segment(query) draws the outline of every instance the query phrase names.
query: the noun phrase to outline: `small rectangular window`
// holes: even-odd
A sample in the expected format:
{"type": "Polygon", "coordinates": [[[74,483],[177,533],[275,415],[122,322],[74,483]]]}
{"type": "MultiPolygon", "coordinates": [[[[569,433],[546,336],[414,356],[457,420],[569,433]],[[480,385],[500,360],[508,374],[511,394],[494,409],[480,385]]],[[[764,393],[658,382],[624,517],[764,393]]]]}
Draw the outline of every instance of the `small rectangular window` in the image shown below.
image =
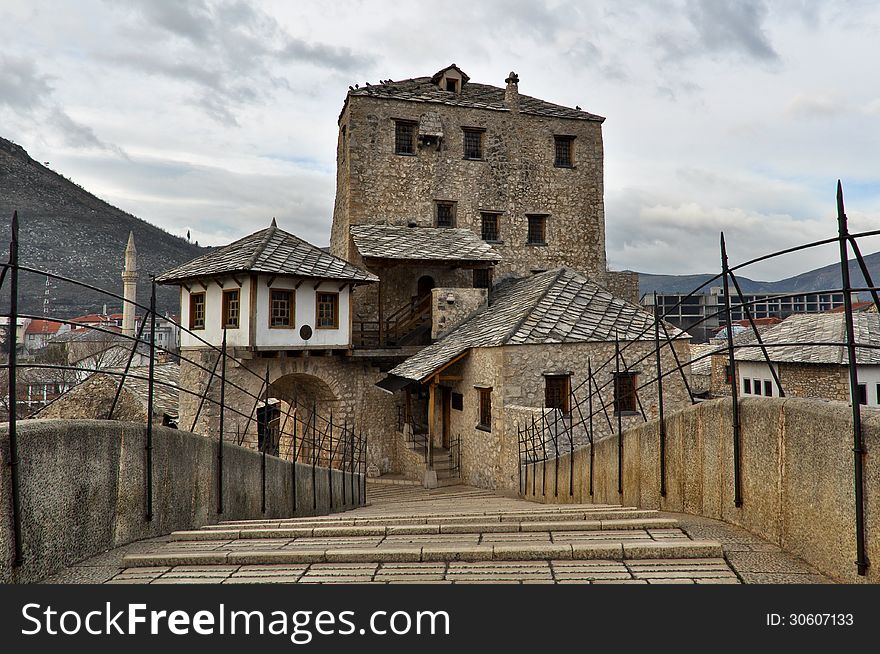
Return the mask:
{"type": "Polygon", "coordinates": [[[411,155],[415,154],[415,123],[410,121],[401,121],[395,121],[395,153],[403,155],[411,155]]]}
{"type": "Polygon", "coordinates": [[[624,415],[637,412],[636,379],[636,375],[632,373],[617,373],[614,377],[614,413],[624,415]]]}
{"type": "Polygon", "coordinates": [[[475,268],[473,271],[473,288],[481,288],[490,289],[492,284],[492,271],[488,268],[475,268]]]}
{"type": "Polygon", "coordinates": [[[562,411],[563,415],[569,415],[570,381],[570,375],[545,375],[545,407],[562,411]]]}
{"type": "Polygon", "coordinates": [[[527,242],[529,244],[542,245],[546,244],[546,216],[542,215],[530,215],[526,217],[528,221],[527,242]]]}
{"type": "Polygon", "coordinates": [[[867,394],[867,388],[866,384],[858,384],[859,396],[859,405],[868,405],[867,394]]]}
{"type": "Polygon", "coordinates": [[[226,329],[238,329],[239,325],[240,307],[240,293],[239,289],[223,290],[222,301],[222,327],[226,329]]]}
{"type": "Polygon", "coordinates": [[[317,310],[316,325],[318,329],[338,329],[339,324],[338,307],[339,293],[318,292],[317,295],[317,310]]]}
{"type": "Polygon", "coordinates": [[[450,92],[456,92],[457,90],[457,80],[451,79],[447,79],[446,82],[446,90],[450,92]]]}
{"type": "Polygon", "coordinates": [[[880,405],[880,384],[877,384],[876,387],[876,396],[878,405],[880,405]]]}
{"type": "Polygon", "coordinates": [[[294,309],[293,292],[289,290],[270,289],[270,327],[277,328],[292,328],[294,325],[294,309]]]}
{"type": "Polygon", "coordinates": [[[496,213],[483,212],[481,215],[481,236],[484,241],[496,242],[500,241],[500,216],[496,213]]]}
{"type": "Polygon", "coordinates": [[[560,167],[573,167],[573,149],[574,137],[570,136],[554,136],[555,152],[555,166],[560,167]]]}
{"type": "Polygon", "coordinates": [[[477,427],[487,431],[491,430],[491,388],[478,388],[479,404],[479,421],[477,427]]]}
{"type": "Polygon", "coordinates": [[[764,383],[764,395],[768,397],[773,397],[773,383],[768,380],[764,380],[763,385],[764,383]]]}
{"type": "Polygon", "coordinates": [[[455,204],[450,202],[436,202],[436,227],[450,228],[455,226],[455,204]]]}
{"type": "Polygon", "coordinates": [[[451,409],[459,411],[463,411],[463,396],[461,393],[457,393],[453,392],[451,395],[451,409]]]}
{"type": "Polygon", "coordinates": [[[464,128],[464,159],[483,159],[483,136],[484,130],[480,129],[474,129],[464,128]]]}
{"type": "Polygon", "coordinates": [[[744,394],[751,394],[751,380],[747,378],[746,378],[744,379],[743,380],[743,390],[744,394]]]}
{"type": "Polygon", "coordinates": [[[194,293],[190,294],[190,317],[189,321],[191,330],[203,330],[205,327],[205,314],[206,298],[205,293],[194,293]]]}

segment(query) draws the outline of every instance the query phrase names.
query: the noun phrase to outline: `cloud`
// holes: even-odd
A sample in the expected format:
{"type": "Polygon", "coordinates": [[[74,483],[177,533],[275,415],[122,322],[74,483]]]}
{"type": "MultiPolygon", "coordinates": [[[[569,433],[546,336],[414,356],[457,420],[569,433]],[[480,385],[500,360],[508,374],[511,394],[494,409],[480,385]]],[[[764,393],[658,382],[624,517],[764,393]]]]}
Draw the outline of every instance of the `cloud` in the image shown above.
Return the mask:
{"type": "Polygon", "coordinates": [[[44,106],[50,99],[52,94],[51,77],[39,73],[35,64],[32,60],[26,58],[0,54],[0,103],[16,110],[30,110],[44,106]]]}
{"type": "Polygon", "coordinates": [[[846,108],[842,103],[826,95],[814,95],[798,94],[789,102],[785,110],[786,114],[792,117],[799,118],[827,118],[844,112],[846,108]]]}

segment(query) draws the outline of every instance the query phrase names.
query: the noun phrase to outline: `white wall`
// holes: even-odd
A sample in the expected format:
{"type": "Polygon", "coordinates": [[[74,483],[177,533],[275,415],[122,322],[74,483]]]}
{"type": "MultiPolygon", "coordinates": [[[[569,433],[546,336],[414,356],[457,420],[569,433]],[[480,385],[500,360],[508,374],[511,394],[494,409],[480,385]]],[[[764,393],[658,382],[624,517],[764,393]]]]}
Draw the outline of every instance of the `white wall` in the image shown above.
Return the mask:
{"type": "MultiPolygon", "coordinates": [[[[737,366],[739,378],[739,394],[743,396],[762,396],[779,397],[779,392],[769,367],[766,363],[760,362],[742,361],[738,361],[737,366]],[[748,393],[743,382],[747,379],[750,380],[750,390],[748,393]],[[768,382],[771,393],[768,395],[764,392],[768,382]]],[[[778,372],[778,368],[774,365],[774,369],[778,372]]]]}
{"type": "Polygon", "coordinates": [[[271,287],[267,286],[270,276],[260,274],[257,287],[256,346],[261,347],[331,346],[336,347],[348,347],[351,343],[349,289],[347,285],[340,290],[341,281],[323,281],[315,289],[316,280],[304,278],[296,291],[293,328],[269,328],[269,288],[282,289],[294,289],[301,279],[290,277],[276,277],[272,282],[271,287]],[[316,329],[316,296],[317,292],[333,292],[339,294],[339,329],[316,329]],[[307,342],[300,338],[300,329],[304,324],[312,328],[312,336],[307,342]]]}
{"type": "Polygon", "coordinates": [[[857,371],[858,383],[866,385],[867,397],[867,405],[876,407],[880,405],[880,398],[878,398],[880,379],[880,366],[858,366],[857,371]]]}
{"type": "MultiPolygon", "coordinates": [[[[189,301],[190,293],[205,293],[206,300],[205,317],[205,329],[194,331],[197,336],[217,347],[221,346],[223,329],[221,324],[222,290],[237,288],[237,283],[230,277],[222,279],[223,287],[214,281],[206,282],[207,290],[198,282],[190,284],[190,291],[183,287],[180,288],[181,317],[180,322],[185,329],[189,329],[190,312],[189,301]]],[[[239,329],[227,329],[227,346],[248,346],[250,340],[249,327],[251,280],[249,275],[242,274],[237,277],[243,283],[240,292],[240,310],[239,329]]],[[[181,347],[203,347],[206,345],[182,329],[180,337],[181,347]]]]}
{"type": "MultiPolygon", "coordinates": [[[[344,286],[340,291],[341,281],[323,281],[315,288],[317,280],[265,275],[257,275],[254,344],[257,348],[325,347],[347,347],[351,344],[349,286],[344,286]],[[270,288],[296,290],[294,313],[294,326],[290,328],[269,328],[269,294],[270,288]],[[316,292],[333,292],[339,294],[339,329],[316,329],[316,292]],[[300,337],[300,329],[304,324],[312,328],[312,336],[307,342],[300,337]],[[266,284],[271,280],[271,287],[266,284]]],[[[221,309],[222,305],[222,289],[216,281],[207,282],[207,290],[199,283],[192,284],[189,291],[181,286],[180,293],[181,323],[185,329],[189,327],[189,303],[190,293],[206,292],[206,317],[204,329],[194,331],[198,336],[218,348],[222,341],[221,309]]],[[[227,329],[227,345],[244,347],[250,345],[251,285],[251,275],[239,275],[242,285],[240,292],[240,312],[239,329],[227,329]]],[[[194,347],[205,346],[197,338],[183,331],[180,336],[181,347],[194,347]]],[[[236,288],[238,284],[230,278],[223,279],[224,289],[236,288]]]]}

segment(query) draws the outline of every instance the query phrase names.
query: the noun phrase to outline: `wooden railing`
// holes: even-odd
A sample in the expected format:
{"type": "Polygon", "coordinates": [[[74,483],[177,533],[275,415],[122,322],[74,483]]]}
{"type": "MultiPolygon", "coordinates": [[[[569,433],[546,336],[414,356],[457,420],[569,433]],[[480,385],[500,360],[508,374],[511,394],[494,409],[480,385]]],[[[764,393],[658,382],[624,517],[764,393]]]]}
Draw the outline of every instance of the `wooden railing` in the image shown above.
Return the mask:
{"type": "Polygon", "coordinates": [[[384,320],[384,331],[380,334],[380,324],[379,320],[365,321],[353,321],[352,338],[354,347],[361,348],[371,348],[391,346],[398,346],[406,343],[408,337],[430,324],[432,297],[430,293],[420,298],[413,299],[396,310],[384,320]]]}

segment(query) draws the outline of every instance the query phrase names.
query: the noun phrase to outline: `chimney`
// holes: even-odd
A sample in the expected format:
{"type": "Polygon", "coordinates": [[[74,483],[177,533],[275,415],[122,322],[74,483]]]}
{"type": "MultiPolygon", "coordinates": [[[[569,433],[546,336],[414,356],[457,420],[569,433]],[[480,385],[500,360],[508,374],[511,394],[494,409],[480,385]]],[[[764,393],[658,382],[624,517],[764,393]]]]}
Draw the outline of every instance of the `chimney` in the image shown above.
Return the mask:
{"type": "Polygon", "coordinates": [[[136,308],[133,303],[136,302],[137,282],[137,253],[134,242],[133,233],[130,233],[125,253],[125,261],[122,276],[124,288],[124,294],[122,332],[125,336],[135,337],[135,320],[136,308]]]}
{"type": "Polygon", "coordinates": [[[519,113],[519,102],[518,85],[519,77],[515,72],[511,71],[507,79],[505,80],[507,85],[505,91],[505,96],[504,101],[510,111],[515,113],[519,113]]]}

